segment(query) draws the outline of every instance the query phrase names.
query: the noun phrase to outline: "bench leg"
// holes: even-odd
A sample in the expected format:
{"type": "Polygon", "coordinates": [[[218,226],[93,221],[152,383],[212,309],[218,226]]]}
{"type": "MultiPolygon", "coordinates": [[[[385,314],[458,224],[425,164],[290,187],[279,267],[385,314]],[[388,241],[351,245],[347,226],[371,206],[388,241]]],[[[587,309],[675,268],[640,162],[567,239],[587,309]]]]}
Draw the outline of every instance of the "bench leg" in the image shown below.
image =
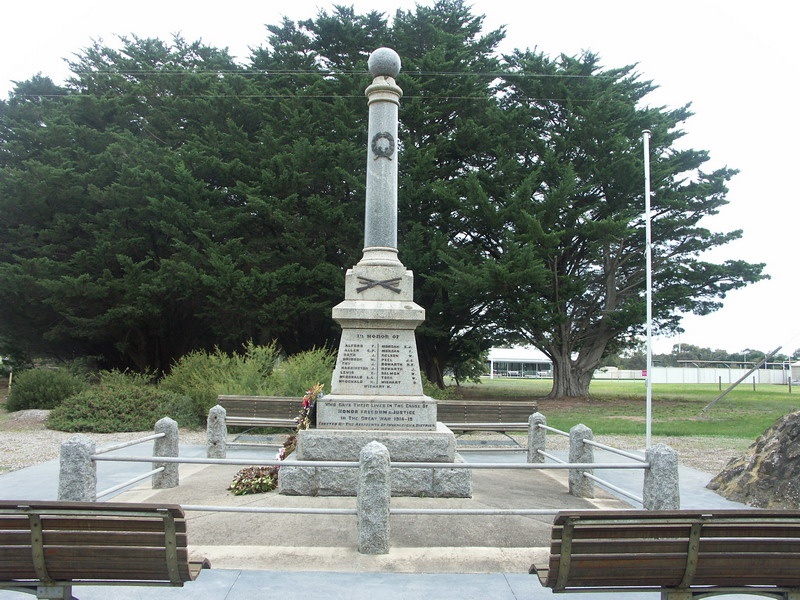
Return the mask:
{"type": "Polygon", "coordinates": [[[661,595],[661,600],[692,600],[692,592],[685,590],[662,590],[661,595]]]}
{"type": "Polygon", "coordinates": [[[52,600],[77,600],[72,594],[72,586],[68,585],[54,585],[50,586],[44,585],[37,586],[36,595],[37,599],[52,600]]]}

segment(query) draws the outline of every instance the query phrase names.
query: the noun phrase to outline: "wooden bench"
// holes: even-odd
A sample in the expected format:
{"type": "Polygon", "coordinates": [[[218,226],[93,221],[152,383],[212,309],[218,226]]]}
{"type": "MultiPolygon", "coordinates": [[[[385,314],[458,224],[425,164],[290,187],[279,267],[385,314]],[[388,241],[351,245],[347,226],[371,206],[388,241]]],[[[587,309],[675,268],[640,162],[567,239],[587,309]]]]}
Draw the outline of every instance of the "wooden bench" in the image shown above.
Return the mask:
{"type": "Polygon", "coordinates": [[[800,600],[800,510],[753,510],[603,511],[561,511],[554,520],[549,561],[545,564],[534,564],[529,571],[537,574],[543,585],[557,592],[584,591],[624,591],[661,590],[663,600],[685,600],[726,593],[750,594],[785,599],[800,600]]]}
{"type": "Polygon", "coordinates": [[[477,400],[439,400],[437,408],[438,414],[437,418],[453,431],[519,431],[528,429],[528,418],[537,411],[537,403],[530,401],[499,401],[477,400]]]}
{"type": "Polygon", "coordinates": [[[220,395],[217,403],[226,409],[226,422],[228,426],[251,427],[295,428],[297,424],[296,420],[302,407],[302,398],[266,396],[220,395]]]}
{"type": "Polygon", "coordinates": [[[207,560],[193,561],[188,560],[186,523],[181,506],[105,502],[95,503],[43,501],[0,501],[0,588],[35,594],[37,598],[73,600],[72,585],[138,585],[181,586],[197,577],[201,569],[211,567],[207,560]]]}
{"type": "MultiPolygon", "coordinates": [[[[464,400],[439,400],[437,404],[438,419],[453,431],[500,431],[527,430],[529,416],[538,410],[536,402],[464,400]]],[[[302,407],[302,398],[265,396],[219,395],[218,402],[226,411],[226,422],[228,426],[294,428],[297,424],[295,420],[302,407]]]]}

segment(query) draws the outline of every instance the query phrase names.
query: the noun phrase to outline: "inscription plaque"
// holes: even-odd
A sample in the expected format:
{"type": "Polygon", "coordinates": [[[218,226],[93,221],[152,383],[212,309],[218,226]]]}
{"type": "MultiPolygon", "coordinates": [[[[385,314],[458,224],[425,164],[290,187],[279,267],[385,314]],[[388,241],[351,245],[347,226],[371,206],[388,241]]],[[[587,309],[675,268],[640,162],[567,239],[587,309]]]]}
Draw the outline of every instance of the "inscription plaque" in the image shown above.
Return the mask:
{"type": "Polygon", "coordinates": [[[331,428],[364,429],[415,430],[427,431],[431,429],[432,423],[435,419],[435,404],[426,402],[415,402],[375,400],[354,400],[338,399],[331,402],[325,402],[318,407],[317,426],[322,429],[331,428]]]}
{"type": "Polygon", "coordinates": [[[414,396],[422,394],[422,388],[413,330],[350,329],[343,331],[339,349],[339,356],[333,378],[332,388],[337,395],[366,394],[414,396]]]}

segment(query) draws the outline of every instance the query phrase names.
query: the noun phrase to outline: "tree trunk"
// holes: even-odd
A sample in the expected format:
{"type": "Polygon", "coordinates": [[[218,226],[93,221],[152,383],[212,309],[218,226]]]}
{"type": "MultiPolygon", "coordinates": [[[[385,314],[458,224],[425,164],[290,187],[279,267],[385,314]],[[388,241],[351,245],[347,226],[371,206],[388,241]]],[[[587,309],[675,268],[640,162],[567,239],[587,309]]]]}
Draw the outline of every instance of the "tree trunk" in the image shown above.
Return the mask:
{"type": "Polygon", "coordinates": [[[553,386],[547,398],[560,398],[564,397],[575,398],[589,398],[589,386],[594,369],[587,370],[579,368],[573,361],[569,355],[565,356],[553,352],[553,386]]]}
{"type": "Polygon", "coordinates": [[[612,337],[607,332],[603,335],[596,335],[591,341],[587,340],[574,359],[570,344],[564,344],[560,346],[552,345],[547,345],[546,352],[553,360],[553,386],[547,398],[559,398],[563,397],[588,399],[590,383],[594,372],[599,366],[608,341],[612,337]]]}
{"type": "Polygon", "coordinates": [[[443,373],[442,362],[437,354],[435,349],[423,339],[417,338],[417,352],[421,371],[430,382],[436,385],[441,389],[445,388],[443,373]]]}

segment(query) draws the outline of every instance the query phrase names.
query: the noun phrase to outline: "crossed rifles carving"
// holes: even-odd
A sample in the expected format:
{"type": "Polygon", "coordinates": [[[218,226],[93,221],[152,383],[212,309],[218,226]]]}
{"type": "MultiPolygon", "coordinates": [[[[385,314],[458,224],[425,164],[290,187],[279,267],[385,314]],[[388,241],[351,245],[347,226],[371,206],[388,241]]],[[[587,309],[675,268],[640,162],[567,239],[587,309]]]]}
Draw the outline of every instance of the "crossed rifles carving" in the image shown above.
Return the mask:
{"type": "Polygon", "coordinates": [[[356,289],[357,293],[360,293],[366,290],[378,286],[399,294],[402,290],[397,286],[402,279],[399,277],[386,280],[374,280],[364,277],[359,277],[359,283],[364,285],[356,289]]]}

